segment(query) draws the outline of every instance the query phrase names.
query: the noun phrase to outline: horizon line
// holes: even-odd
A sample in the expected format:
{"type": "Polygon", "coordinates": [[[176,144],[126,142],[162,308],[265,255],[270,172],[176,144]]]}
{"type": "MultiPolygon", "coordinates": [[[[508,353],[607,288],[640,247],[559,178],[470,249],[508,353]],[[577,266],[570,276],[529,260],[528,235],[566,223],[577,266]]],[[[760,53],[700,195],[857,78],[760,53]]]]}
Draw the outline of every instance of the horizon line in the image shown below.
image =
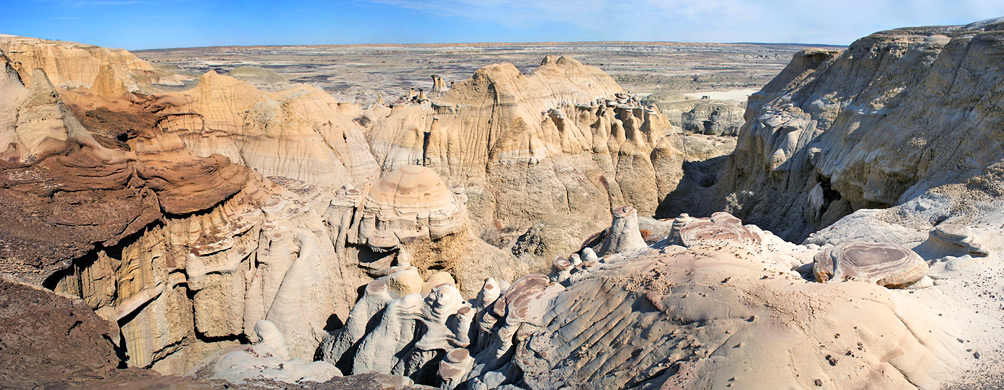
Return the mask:
{"type": "Polygon", "coordinates": [[[825,47],[846,48],[850,45],[844,45],[820,43],[765,42],[695,42],[673,41],[547,41],[525,42],[464,42],[442,43],[372,43],[350,44],[274,44],[230,45],[186,46],[145,49],[125,49],[131,52],[147,52],[189,49],[249,48],[290,47],[419,47],[480,46],[496,46],[515,45],[536,46],[566,44],[639,44],[662,45],[668,46],[677,45],[747,45],[766,46],[770,45],[812,47],[825,47]]]}

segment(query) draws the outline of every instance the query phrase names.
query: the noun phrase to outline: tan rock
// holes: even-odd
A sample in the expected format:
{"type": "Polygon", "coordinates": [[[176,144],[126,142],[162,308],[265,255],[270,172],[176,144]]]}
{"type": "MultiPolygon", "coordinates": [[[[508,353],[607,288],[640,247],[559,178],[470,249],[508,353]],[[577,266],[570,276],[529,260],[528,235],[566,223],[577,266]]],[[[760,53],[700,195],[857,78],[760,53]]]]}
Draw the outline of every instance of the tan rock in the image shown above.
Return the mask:
{"type": "Polygon", "coordinates": [[[433,86],[431,90],[432,93],[441,93],[446,91],[447,89],[446,85],[442,78],[437,73],[431,76],[433,80],[433,86]]]}
{"type": "Polygon", "coordinates": [[[605,256],[644,248],[648,246],[643,239],[638,226],[638,211],[628,205],[612,209],[613,219],[612,225],[606,230],[603,244],[599,252],[600,255],[605,256]]]}
{"type": "Polygon", "coordinates": [[[163,84],[176,85],[191,77],[166,72],[159,70],[125,50],[119,49],[111,49],[71,42],[45,40],[32,38],[5,35],[0,37],[0,51],[5,52],[26,85],[32,85],[36,77],[32,74],[35,69],[41,69],[46,72],[50,81],[59,88],[74,89],[82,89],[101,96],[117,96],[130,92],[141,92],[148,93],[154,90],[154,84],[163,84]]]}
{"type": "Polygon", "coordinates": [[[550,231],[545,232],[548,250],[538,256],[548,259],[574,250],[571,239],[608,226],[610,204],[629,204],[644,214],[652,214],[662,197],[673,191],[682,174],[680,168],[686,154],[667,137],[673,127],[657,110],[644,108],[630,98],[616,96],[624,91],[605,72],[567,57],[547,57],[534,72],[523,75],[511,64],[496,64],[479,69],[471,79],[461,82],[428,104],[399,104],[365,113],[370,120],[367,137],[376,160],[386,170],[417,164],[436,170],[447,183],[463,182],[471,201],[467,203],[475,229],[496,229],[496,220],[511,226],[528,226],[543,221],[550,231]]]}
{"type": "Polygon", "coordinates": [[[444,285],[448,285],[456,288],[456,283],[453,277],[450,273],[443,271],[437,271],[427,277],[421,291],[421,296],[426,296],[437,287],[444,285]]]}
{"type": "Polygon", "coordinates": [[[896,244],[884,243],[846,242],[823,250],[815,256],[813,264],[813,272],[818,282],[853,280],[877,284],[881,286],[894,288],[907,286],[923,278],[928,272],[928,264],[918,255],[909,248],[896,244]]]}
{"type": "Polygon", "coordinates": [[[465,228],[467,215],[464,206],[465,198],[456,194],[448,188],[433,170],[419,166],[406,166],[385,175],[371,186],[365,198],[362,210],[362,219],[359,223],[358,242],[363,243],[378,251],[395,249],[402,243],[422,238],[439,239],[446,235],[455,233],[465,228]]]}
{"type": "Polygon", "coordinates": [[[709,218],[691,218],[685,215],[677,218],[674,224],[672,236],[679,236],[678,243],[686,247],[719,245],[723,244],[753,247],[760,244],[761,240],[760,235],[744,226],[741,220],[727,213],[719,212],[714,214],[709,218]]]}
{"type": "Polygon", "coordinates": [[[165,94],[159,101],[164,107],[161,112],[165,117],[157,124],[166,133],[175,134],[183,140],[186,150],[201,157],[217,153],[228,157],[234,162],[256,169],[266,176],[281,176],[295,179],[333,191],[347,183],[359,184],[368,182],[378,175],[378,169],[367,149],[366,142],[359,127],[344,110],[359,109],[353,105],[342,105],[322,90],[308,86],[299,86],[288,90],[270,93],[261,91],[248,83],[210,71],[201,77],[197,86],[187,91],[165,94]]]}
{"type": "Polygon", "coordinates": [[[408,267],[394,271],[390,274],[386,280],[387,286],[391,296],[396,299],[412,294],[420,294],[425,283],[416,268],[412,267],[408,267]]]}
{"type": "Polygon", "coordinates": [[[968,254],[975,256],[988,256],[989,252],[985,249],[985,245],[979,242],[975,234],[971,228],[965,225],[951,224],[945,224],[939,225],[929,233],[929,241],[935,242],[939,245],[958,251],[960,250],[968,254]]]}

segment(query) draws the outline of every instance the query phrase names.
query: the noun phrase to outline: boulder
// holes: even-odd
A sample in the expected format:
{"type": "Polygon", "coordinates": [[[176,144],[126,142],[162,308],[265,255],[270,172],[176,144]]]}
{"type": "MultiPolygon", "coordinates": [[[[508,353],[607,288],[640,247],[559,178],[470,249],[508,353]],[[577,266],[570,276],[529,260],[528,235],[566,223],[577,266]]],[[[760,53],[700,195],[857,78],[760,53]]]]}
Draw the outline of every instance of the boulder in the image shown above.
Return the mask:
{"type": "Polygon", "coordinates": [[[709,218],[691,218],[685,214],[682,215],[675,220],[671,235],[676,243],[686,247],[721,245],[735,245],[747,247],[753,247],[760,244],[761,238],[756,232],[743,225],[741,220],[727,213],[721,212],[716,212],[709,218]]]}
{"type": "Polygon", "coordinates": [[[928,265],[922,258],[909,248],[897,244],[885,243],[848,242],[825,248],[814,257],[813,266],[813,273],[817,282],[852,280],[877,284],[884,287],[894,288],[905,287],[923,278],[928,272],[928,265]]]}

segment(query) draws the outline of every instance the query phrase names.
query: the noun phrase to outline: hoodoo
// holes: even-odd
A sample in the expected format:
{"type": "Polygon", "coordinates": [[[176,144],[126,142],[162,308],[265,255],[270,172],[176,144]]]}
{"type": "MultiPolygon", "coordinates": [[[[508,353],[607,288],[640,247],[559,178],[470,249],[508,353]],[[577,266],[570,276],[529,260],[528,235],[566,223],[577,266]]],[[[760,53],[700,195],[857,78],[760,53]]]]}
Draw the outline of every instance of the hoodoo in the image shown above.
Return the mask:
{"type": "Polygon", "coordinates": [[[515,389],[740,388],[997,388],[1004,358],[1000,293],[1004,286],[1004,117],[1000,113],[1004,18],[958,26],[905,28],[875,33],[845,46],[608,42],[580,43],[202,47],[137,52],[0,34],[0,387],[365,388],[515,389]]]}

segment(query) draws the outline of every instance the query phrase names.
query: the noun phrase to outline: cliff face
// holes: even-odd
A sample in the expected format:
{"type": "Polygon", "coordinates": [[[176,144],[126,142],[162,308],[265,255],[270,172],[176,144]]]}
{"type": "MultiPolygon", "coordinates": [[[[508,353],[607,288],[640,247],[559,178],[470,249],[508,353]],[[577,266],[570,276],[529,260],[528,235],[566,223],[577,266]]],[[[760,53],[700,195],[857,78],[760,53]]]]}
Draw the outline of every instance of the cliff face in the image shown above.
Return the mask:
{"type": "MultiPolygon", "coordinates": [[[[466,186],[473,223],[483,231],[510,229],[529,232],[533,224],[544,222],[543,233],[550,245],[542,254],[547,257],[573,250],[582,237],[602,229],[609,221],[611,207],[627,204],[650,216],[662,198],[677,187],[682,161],[698,157],[689,152],[665,116],[627,97],[613,79],[595,67],[585,66],[571,58],[548,56],[533,73],[522,74],[510,64],[493,65],[478,70],[471,79],[457,84],[438,100],[373,108],[366,115],[370,122],[367,137],[376,160],[385,170],[406,164],[422,164],[438,171],[448,183],[466,186]]],[[[709,140],[701,151],[725,154],[731,145],[718,145],[709,140]]]]}
{"type": "Polygon", "coordinates": [[[999,195],[997,180],[1002,156],[1001,117],[997,105],[1002,64],[996,60],[1004,43],[1004,22],[993,20],[965,26],[897,29],[878,33],[858,40],[843,52],[810,51],[797,54],[790,65],[761,91],[751,97],[736,152],[730,157],[721,181],[717,185],[721,197],[714,207],[727,209],[751,222],[791,239],[800,239],[858,209],[898,206],[916,199],[944,194],[958,205],[944,208],[940,220],[932,219],[927,227],[950,218],[969,224],[985,213],[975,204],[999,195]]]}
{"type": "MultiPolygon", "coordinates": [[[[603,72],[570,59],[548,57],[535,73],[524,75],[508,64],[487,67],[434,102],[426,100],[367,109],[337,102],[321,90],[306,85],[269,93],[237,79],[208,72],[190,90],[167,92],[155,88],[161,74],[127,52],[69,43],[3,36],[0,47],[4,53],[0,100],[0,141],[4,144],[0,215],[10,228],[1,230],[3,273],[84,300],[98,315],[116,325],[128,365],[179,374],[223,348],[244,341],[257,341],[253,326],[260,320],[270,321],[283,336],[291,358],[310,359],[322,341],[347,318],[359,286],[407,269],[411,278],[448,279],[464,296],[473,296],[486,276],[509,282],[541,265],[517,258],[477,237],[478,229],[525,228],[541,220],[558,226],[535,239],[541,249],[530,257],[575,247],[584,235],[604,228],[611,205],[627,202],[650,211],[679,178],[685,142],[673,137],[669,123],[657,112],[639,107],[603,72]]],[[[708,143],[695,154],[720,153],[730,145],[708,143]]]]}
{"type": "Polygon", "coordinates": [[[288,90],[270,93],[261,91],[247,83],[228,76],[222,76],[211,71],[200,77],[196,87],[186,91],[159,95],[157,101],[163,105],[157,126],[165,132],[175,134],[183,140],[186,149],[196,155],[203,156],[219,153],[242,165],[255,169],[265,175],[291,178],[322,187],[331,192],[345,184],[360,185],[379,177],[380,171],[368,149],[361,127],[353,121],[359,106],[340,104],[328,94],[317,88],[309,86],[299,86],[288,90]]]}
{"type": "Polygon", "coordinates": [[[148,93],[156,89],[155,85],[168,86],[180,86],[191,77],[160,71],[124,49],[111,49],[69,42],[53,41],[0,34],[0,49],[9,59],[13,67],[20,75],[25,84],[30,86],[35,78],[31,75],[36,68],[45,71],[50,82],[59,88],[87,90],[98,95],[109,96],[117,96],[125,93],[136,92],[148,93]]]}
{"type": "Polygon", "coordinates": [[[0,248],[5,270],[38,284],[57,271],[66,268],[72,259],[82,257],[95,246],[113,246],[157,220],[165,213],[190,213],[203,210],[236,193],[247,179],[248,171],[219,155],[202,158],[163,149],[139,151],[124,145],[101,142],[82,125],[41,70],[33,71],[34,84],[27,89],[4,57],[0,56],[0,67],[7,69],[0,77],[3,99],[0,103],[3,118],[0,122],[0,137],[4,146],[0,195],[4,203],[2,217],[7,227],[1,233],[5,244],[0,248]]]}
{"type": "MultiPolygon", "coordinates": [[[[122,61],[80,59],[86,71],[59,65],[63,55],[113,56],[100,50],[45,42],[21,59],[0,58],[0,259],[0,273],[80,300],[109,323],[88,316],[86,328],[108,336],[129,365],[180,374],[215,356],[216,375],[236,375],[225,362],[255,363],[257,349],[236,347],[249,342],[281,352],[281,360],[322,358],[347,373],[379,372],[439,385],[618,388],[642,386],[695,387],[936,387],[980,359],[1001,361],[999,292],[1004,217],[999,55],[1004,44],[1004,22],[990,21],[968,26],[893,30],[861,39],[844,52],[810,51],[797,55],[783,73],[751,99],[735,153],[718,158],[731,144],[677,133],[658,110],[643,108],[600,71],[567,58],[547,57],[536,71],[523,75],[510,64],[491,65],[432,100],[422,94],[364,110],[306,86],[268,93],[235,78],[207,73],[188,91],[142,93],[115,83],[145,72],[122,61]],[[504,251],[478,237],[479,229],[526,231],[504,251]],[[29,59],[57,70],[67,82],[95,77],[89,84],[53,86],[42,67],[22,76],[29,59]],[[800,246],[719,212],[722,208],[799,240],[816,231],[800,246]],[[682,211],[711,214],[710,218],[677,217],[673,222],[646,218],[660,205],[660,212],[682,211]],[[553,254],[572,255],[554,259],[552,275],[526,274],[541,266],[529,260],[553,254]]],[[[111,348],[94,337],[80,340],[99,349],[97,368],[107,367],[111,348]]],[[[63,322],[41,325],[62,331],[63,322]]]]}

